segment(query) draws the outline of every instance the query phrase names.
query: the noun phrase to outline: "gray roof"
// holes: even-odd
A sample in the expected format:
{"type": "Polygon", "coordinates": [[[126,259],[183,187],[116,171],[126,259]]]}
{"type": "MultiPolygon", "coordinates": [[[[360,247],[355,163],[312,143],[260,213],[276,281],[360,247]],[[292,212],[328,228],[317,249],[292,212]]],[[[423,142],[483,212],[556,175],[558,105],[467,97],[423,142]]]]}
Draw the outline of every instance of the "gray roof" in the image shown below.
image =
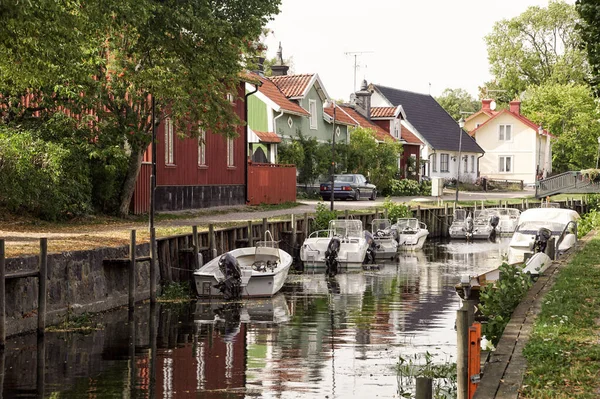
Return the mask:
{"type": "MultiPolygon", "coordinates": [[[[458,124],[439,104],[431,95],[411,92],[378,85],[371,85],[394,106],[402,105],[405,112],[407,121],[415,128],[435,150],[459,151],[459,132],[460,128],[458,124]]],[[[462,140],[461,147],[462,151],[469,152],[484,153],[484,150],[462,129],[462,140]]]]}

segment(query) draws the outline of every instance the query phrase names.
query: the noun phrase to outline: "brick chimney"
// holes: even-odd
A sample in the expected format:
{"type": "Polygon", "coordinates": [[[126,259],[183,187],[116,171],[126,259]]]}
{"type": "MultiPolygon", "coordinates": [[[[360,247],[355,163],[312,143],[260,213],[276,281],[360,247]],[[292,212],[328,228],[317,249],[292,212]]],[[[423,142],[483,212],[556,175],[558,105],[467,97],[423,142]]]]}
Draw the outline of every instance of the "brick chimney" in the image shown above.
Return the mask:
{"type": "Polygon", "coordinates": [[[482,99],[482,105],[481,110],[484,111],[491,111],[491,107],[490,105],[493,100],[491,99],[482,99]]]}
{"type": "Polygon", "coordinates": [[[282,53],[282,49],[281,42],[280,42],[276,57],[276,61],[274,65],[271,66],[272,75],[275,76],[280,76],[287,75],[287,72],[289,68],[289,66],[285,65],[283,60],[282,53]]]}
{"type": "Polygon", "coordinates": [[[356,111],[360,113],[364,117],[370,121],[371,115],[371,97],[372,93],[368,90],[368,86],[366,80],[363,80],[359,91],[353,93],[354,104],[356,111]]]}
{"type": "Polygon", "coordinates": [[[510,107],[510,112],[515,114],[520,115],[520,111],[521,101],[519,100],[514,100],[509,103],[510,107]]]}

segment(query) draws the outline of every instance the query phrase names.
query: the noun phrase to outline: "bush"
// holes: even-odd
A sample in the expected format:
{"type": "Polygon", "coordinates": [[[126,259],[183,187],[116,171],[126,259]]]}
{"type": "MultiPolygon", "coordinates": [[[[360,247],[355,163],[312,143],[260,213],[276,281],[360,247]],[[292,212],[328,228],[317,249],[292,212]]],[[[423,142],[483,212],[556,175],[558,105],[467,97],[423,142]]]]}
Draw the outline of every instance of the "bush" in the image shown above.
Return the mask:
{"type": "Polygon", "coordinates": [[[324,230],[328,229],[329,225],[329,221],[337,219],[337,211],[333,210],[328,209],[330,208],[324,204],[319,202],[316,207],[316,213],[315,222],[311,231],[324,230]]]}
{"type": "Polygon", "coordinates": [[[400,180],[393,180],[391,184],[391,196],[415,196],[420,194],[420,186],[418,182],[414,180],[406,179],[400,180]]]}
{"type": "Polygon", "coordinates": [[[89,179],[89,169],[86,156],[81,156],[76,147],[70,147],[40,140],[34,132],[17,130],[5,127],[0,129],[0,188],[0,204],[12,212],[25,212],[42,219],[51,220],[61,219],[90,212],[91,186],[89,179]]]}
{"type": "Polygon", "coordinates": [[[431,196],[432,190],[432,182],[429,180],[423,180],[420,184],[420,190],[419,188],[420,194],[420,195],[429,196],[431,196]]]}
{"type": "Polygon", "coordinates": [[[411,212],[408,207],[402,203],[393,202],[388,196],[385,200],[383,205],[385,210],[387,211],[388,217],[392,224],[396,223],[399,218],[411,217],[411,212]]]}

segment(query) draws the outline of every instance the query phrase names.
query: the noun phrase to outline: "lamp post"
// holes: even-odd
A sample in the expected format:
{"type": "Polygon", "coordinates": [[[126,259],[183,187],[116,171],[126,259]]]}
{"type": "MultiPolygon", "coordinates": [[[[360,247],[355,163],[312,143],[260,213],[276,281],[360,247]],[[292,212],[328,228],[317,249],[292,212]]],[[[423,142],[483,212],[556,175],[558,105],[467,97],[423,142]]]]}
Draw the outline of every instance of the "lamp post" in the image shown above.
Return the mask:
{"type": "Polygon", "coordinates": [[[456,204],[458,202],[459,192],[460,165],[462,161],[461,157],[462,143],[462,137],[463,129],[465,122],[462,116],[458,122],[459,128],[459,149],[458,153],[457,174],[456,185],[455,200],[456,204]]]}
{"type": "Polygon", "coordinates": [[[330,210],[333,211],[334,209],[334,183],[335,177],[334,179],[335,171],[335,140],[336,132],[335,134],[336,111],[336,105],[334,101],[327,99],[323,105],[323,108],[326,109],[332,106],[333,108],[332,136],[332,150],[331,173],[331,182],[330,205],[330,210]]]}

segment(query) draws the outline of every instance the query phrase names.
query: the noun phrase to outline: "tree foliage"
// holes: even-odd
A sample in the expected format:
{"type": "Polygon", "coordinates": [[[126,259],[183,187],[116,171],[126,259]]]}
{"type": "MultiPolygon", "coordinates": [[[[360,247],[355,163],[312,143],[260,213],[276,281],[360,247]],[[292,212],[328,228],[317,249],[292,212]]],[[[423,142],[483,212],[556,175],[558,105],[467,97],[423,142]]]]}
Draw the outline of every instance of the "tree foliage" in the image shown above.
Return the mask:
{"type": "Polygon", "coordinates": [[[199,125],[211,133],[235,136],[235,124],[241,124],[225,94],[237,92],[236,86],[246,62],[254,59],[260,50],[255,44],[270,16],[278,12],[279,0],[76,0],[65,2],[54,0],[35,2],[9,0],[0,6],[0,49],[8,56],[0,61],[3,101],[11,107],[3,116],[13,122],[36,111],[53,112],[59,106],[76,114],[88,114],[93,111],[94,116],[84,121],[93,133],[98,149],[125,148],[128,154],[125,176],[120,185],[119,214],[127,212],[143,154],[151,140],[151,97],[156,100],[157,122],[168,117],[174,119],[179,135],[197,135],[199,125]],[[25,93],[37,94],[34,108],[19,101],[25,93]]]}
{"type": "Polygon", "coordinates": [[[527,90],[525,100],[522,104],[522,112],[531,120],[542,125],[552,134],[556,137],[553,144],[553,171],[558,173],[571,170],[579,170],[594,167],[598,149],[597,138],[600,132],[600,115],[589,86],[585,85],[550,83],[535,87],[531,87],[527,90]]]}
{"type": "Polygon", "coordinates": [[[580,17],[579,23],[577,27],[581,35],[583,46],[586,51],[587,57],[591,72],[589,80],[597,96],[600,94],[600,4],[595,0],[576,0],[576,9],[580,17]]]}
{"type": "Polygon", "coordinates": [[[469,112],[473,113],[479,110],[479,102],[470,95],[466,90],[458,88],[459,89],[454,89],[446,88],[440,96],[435,98],[438,103],[442,106],[447,113],[451,115],[454,120],[458,120],[462,117],[466,117],[460,112],[469,112]]]}
{"type": "Polygon", "coordinates": [[[583,83],[588,71],[584,53],[581,49],[581,39],[575,27],[578,19],[574,6],[562,1],[550,1],[547,8],[535,6],[530,7],[523,13],[513,19],[496,22],[491,33],[485,37],[488,50],[488,57],[491,68],[491,72],[500,88],[506,90],[509,98],[513,98],[521,93],[530,85],[540,85],[547,82],[562,83],[583,83]]]}

